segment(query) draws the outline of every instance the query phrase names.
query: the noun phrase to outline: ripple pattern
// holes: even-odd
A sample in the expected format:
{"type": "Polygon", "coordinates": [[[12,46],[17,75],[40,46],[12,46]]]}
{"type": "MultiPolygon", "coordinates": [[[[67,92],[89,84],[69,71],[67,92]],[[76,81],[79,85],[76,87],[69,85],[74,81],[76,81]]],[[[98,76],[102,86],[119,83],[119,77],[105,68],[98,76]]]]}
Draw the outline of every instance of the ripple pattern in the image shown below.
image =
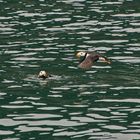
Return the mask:
{"type": "Polygon", "coordinates": [[[140,139],[140,113],[140,58],[139,54],[140,50],[139,36],[140,30],[140,13],[138,0],[116,0],[112,1],[96,0],[51,0],[27,1],[28,0],[18,1],[0,0],[0,56],[1,60],[0,71],[0,78],[1,82],[0,87],[0,138],[4,140],[37,139],[48,139],[65,140],[70,139],[75,140],[95,140],[99,139],[120,140],[136,140],[140,139]],[[88,72],[77,69],[78,61],[75,57],[75,53],[80,50],[87,50],[91,51],[95,50],[106,56],[112,61],[111,65],[96,63],[88,72]],[[46,80],[38,79],[37,75],[40,70],[47,70],[54,76],[46,80]]]}

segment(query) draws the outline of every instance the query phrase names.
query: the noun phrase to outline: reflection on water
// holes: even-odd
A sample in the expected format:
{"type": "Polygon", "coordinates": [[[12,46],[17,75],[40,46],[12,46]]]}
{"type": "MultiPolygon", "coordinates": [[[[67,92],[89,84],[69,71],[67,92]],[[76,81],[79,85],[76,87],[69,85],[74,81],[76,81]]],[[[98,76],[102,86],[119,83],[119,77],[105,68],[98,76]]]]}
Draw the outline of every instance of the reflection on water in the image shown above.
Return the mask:
{"type": "Polygon", "coordinates": [[[140,102],[139,96],[140,88],[140,78],[139,62],[140,64],[139,47],[140,18],[139,4],[137,0],[126,1],[120,0],[114,0],[113,2],[82,0],[64,0],[46,1],[42,0],[38,1],[16,1],[0,0],[0,54],[1,58],[0,73],[0,78],[1,82],[0,89],[0,107],[1,111],[0,124],[0,137],[5,140],[34,139],[73,139],[84,140],[111,139],[128,140],[140,138],[139,120],[140,102]],[[112,64],[108,65],[100,63],[96,63],[90,70],[86,71],[77,68],[78,61],[75,57],[76,52],[80,50],[95,50],[111,59],[112,64]],[[39,70],[46,70],[53,76],[44,80],[37,78],[39,70]]]}

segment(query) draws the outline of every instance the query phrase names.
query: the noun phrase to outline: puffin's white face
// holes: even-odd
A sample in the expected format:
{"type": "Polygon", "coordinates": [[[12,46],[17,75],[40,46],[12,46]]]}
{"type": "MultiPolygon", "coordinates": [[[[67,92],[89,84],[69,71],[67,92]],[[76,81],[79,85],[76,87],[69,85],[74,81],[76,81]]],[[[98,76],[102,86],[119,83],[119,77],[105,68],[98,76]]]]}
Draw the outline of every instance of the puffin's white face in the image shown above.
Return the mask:
{"type": "Polygon", "coordinates": [[[78,52],[76,55],[78,58],[83,57],[86,55],[86,52],[78,52]]]}
{"type": "Polygon", "coordinates": [[[47,75],[46,71],[40,71],[38,75],[38,77],[46,77],[47,75]]]}

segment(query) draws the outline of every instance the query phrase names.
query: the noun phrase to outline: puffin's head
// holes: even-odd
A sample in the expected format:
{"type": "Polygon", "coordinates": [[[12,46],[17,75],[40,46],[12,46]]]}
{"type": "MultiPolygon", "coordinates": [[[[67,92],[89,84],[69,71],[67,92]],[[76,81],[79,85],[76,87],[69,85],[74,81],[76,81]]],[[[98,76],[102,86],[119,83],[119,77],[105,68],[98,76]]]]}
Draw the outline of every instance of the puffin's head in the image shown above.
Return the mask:
{"type": "Polygon", "coordinates": [[[38,78],[42,78],[45,79],[49,77],[50,76],[48,72],[46,71],[40,71],[38,75],[38,78]]]}
{"type": "Polygon", "coordinates": [[[86,52],[81,51],[76,54],[76,55],[78,58],[83,57],[85,57],[86,53],[86,52]]]}

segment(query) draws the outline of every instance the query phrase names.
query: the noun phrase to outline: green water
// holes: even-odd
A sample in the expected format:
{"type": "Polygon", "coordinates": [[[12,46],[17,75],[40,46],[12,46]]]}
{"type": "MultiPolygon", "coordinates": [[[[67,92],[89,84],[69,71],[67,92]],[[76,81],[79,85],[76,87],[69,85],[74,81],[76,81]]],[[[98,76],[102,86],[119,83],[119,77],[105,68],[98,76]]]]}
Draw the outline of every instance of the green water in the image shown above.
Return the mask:
{"type": "Polygon", "coordinates": [[[16,0],[0,0],[0,91],[0,139],[3,140],[103,140],[107,139],[112,140],[140,140],[140,34],[140,0],[99,0],[54,0],[50,1],[40,0],[41,1],[25,0],[20,1],[16,0]],[[78,60],[75,55],[78,50],[95,50],[106,56],[112,61],[111,65],[97,63],[89,70],[85,71],[77,68],[78,60]],[[40,70],[47,70],[54,76],[45,80],[38,79],[37,75],[40,70]]]}

